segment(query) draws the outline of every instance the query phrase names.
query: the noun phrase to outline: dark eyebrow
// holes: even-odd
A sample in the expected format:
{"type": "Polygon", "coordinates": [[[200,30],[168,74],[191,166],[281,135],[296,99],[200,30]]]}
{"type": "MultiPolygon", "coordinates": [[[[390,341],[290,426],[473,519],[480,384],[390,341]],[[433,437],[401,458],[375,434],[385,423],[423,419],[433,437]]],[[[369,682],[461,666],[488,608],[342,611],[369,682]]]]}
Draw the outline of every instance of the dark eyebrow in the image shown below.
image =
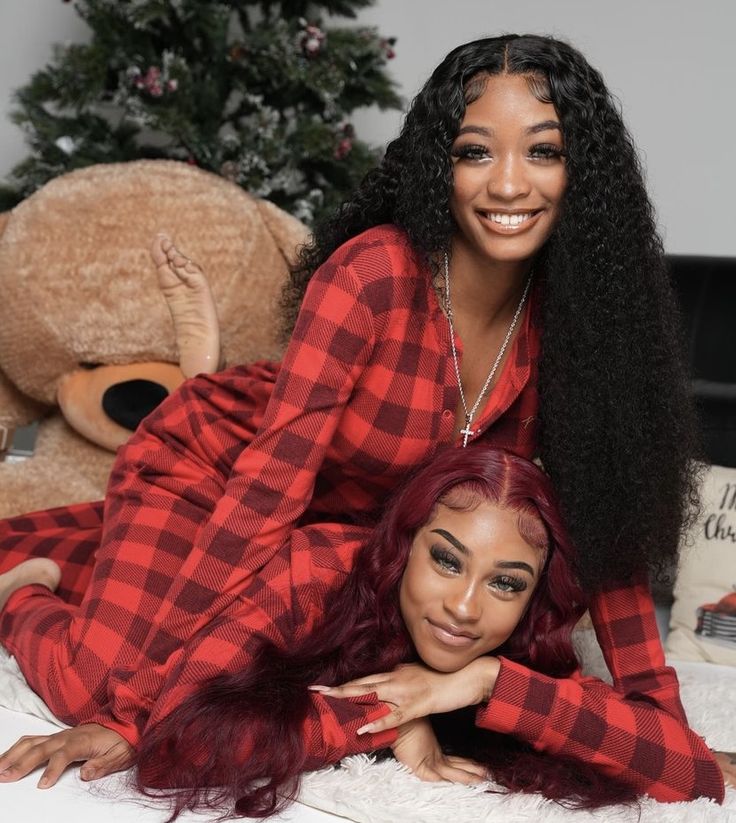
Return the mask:
{"type": "MultiPolygon", "coordinates": [[[[559,122],[554,120],[546,120],[529,127],[525,130],[525,134],[529,135],[538,133],[549,130],[556,130],[561,131],[561,126],[559,122]]],[[[458,137],[464,134],[469,133],[479,134],[488,137],[493,136],[493,129],[477,125],[468,125],[460,128],[457,134],[458,137]]]]}
{"type": "Polygon", "coordinates": [[[526,134],[537,134],[537,133],[549,130],[555,130],[562,131],[560,122],[553,120],[547,120],[536,124],[526,129],[526,134]]]}
{"type": "Polygon", "coordinates": [[[435,529],[431,531],[440,535],[443,537],[454,546],[463,554],[468,555],[471,553],[468,548],[449,532],[443,529],[435,529]]]}
{"type": "MultiPolygon", "coordinates": [[[[515,569],[527,571],[532,578],[536,577],[534,570],[528,563],[521,561],[507,561],[501,560],[495,564],[497,568],[506,569],[515,569]]],[[[444,529],[439,528],[431,531],[435,533],[443,537],[462,553],[467,556],[471,554],[470,550],[453,535],[444,529]]]]}
{"type": "Polygon", "coordinates": [[[496,563],[497,567],[505,569],[515,569],[524,570],[528,572],[532,578],[535,577],[534,569],[528,564],[522,561],[500,561],[496,563]]]}
{"type": "Polygon", "coordinates": [[[469,125],[460,128],[457,134],[459,136],[468,133],[473,133],[480,134],[484,136],[489,137],[493,135],[493,130],[485,127],[479,126],[469,125]]]}

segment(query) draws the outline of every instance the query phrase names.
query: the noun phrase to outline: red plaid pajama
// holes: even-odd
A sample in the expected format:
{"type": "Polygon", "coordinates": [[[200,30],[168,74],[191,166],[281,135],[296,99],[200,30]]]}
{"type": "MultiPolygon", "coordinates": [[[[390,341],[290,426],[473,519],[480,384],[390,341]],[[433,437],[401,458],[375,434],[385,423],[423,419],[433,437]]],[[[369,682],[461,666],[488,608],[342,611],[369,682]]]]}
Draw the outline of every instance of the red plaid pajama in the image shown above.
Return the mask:
{"type": "MultiPolygon", "coordinates": [[[[184,647],[199,630],[224,614],[285,544],[296,526],[312,523],[337,523],[374,518],[383,501],[408,470],[429,458],[441,445],[452,443],[458,390],[450,353],[447,323],[428,280],[430,275],[400,231],[388,227],[371,231],[344,246],[312,279],[283,365],[258,364],[188,381],[153,413],[118,455],[105,503],[104,529],[86,594],[76,610],[63,610],[53,598],[41,609],[39,597],[19,593],[7,604],[0,626],[0,638],[22,661],[29,679],[58,715],[68,720],[98,719],[135,742],[184,647]],[[87,690],[77,681],[76,672],[83,672],[87,690]]],[[[537,398],[535,366],[540,339],[530,310],[521,326],[497,384],[478,422],[484,438],[530,458],[535,444],[537,398]]],[[[14,520],[0,546],[16,540],[14,520]]]]}
{"type": "Polygon", "coordinates": [[[557,680],[504,659],[490,701],[476,712],[476,725],[527,741],[537,749],[588,762],[657,799],[666,802],[688,800],[703,795],[722,801],[724,793],[723,777],[703,739],[687,726],[675,673],[665,662],[657,629],[652,598],[646,583],[608,590],[594,598],[590,608],[597,635],[613,678],[613,688],[596,678],[577,675],[557,680]]]}
{"type": "Polygon", "coordinates": [[[100,543],[103,507],[102,502],[80,504],[16,517],[0,522],[0,573],[6,572],[25,560],[35,557],[48,557],[56,561],[62,571],[61,583],[56,593],[59,598],[73,605],[79,605],[88,587],[93,567],[93,556],[100,543]]]}
{"type": "MultiPolygon", "coordinates": [[[[76,507],[83,533],[72,519],[66,533],[57,523],[65,510],[16,518],[0,526],[0,552],[11,549],[6,568],[24,554],[48,553],[65,565],[65,554],[78,560],[100,538],[93,569],[64,568],[71,607],[36,586],[14,594],[0,618],[0,640],[15,654],[29,681],[59,716],[73,723],[92,719],[116,730],[134,744],[147,724],[165,715],[187,692],[215,672],[246,666],[254,639],[265,634],[282,643],[313,621],[326,588],[338,584],[360,540],[349,523],[374,518],[386,496],[409,470],[454,440],[454,415],[459,399],[446,322],[424,268],[400,231],[383,226],[344,244],[311,280],[290,345],[279,369],[265,363],[193,379],[165,401],[144,423],[118,455],[105,504],[104,527],[99,534],[99,507],[76,507]],[[29,532],[35,519],[42,528],[34,535],[29,532]],[[80,601],[84,574],[89,585],[80,601]]],[[[532,302],[477,425],[482,438],[527,457],[533,456],[537,429],[536,365],[539,346],[537,294],[532,302]]],[[[317,764],[375,746],[377,741],[356,740],[354,729],[384,709],[371,700],[357,702],[352,708],[316,694],[306,733],[317,764]]],[[[610,659],[618,661],[616,629],[606,639],[610,659]]],[[[636,659],[642,672],[657,671],[657,660],[636,659]]]]}
{"type": "MultiPolygon", "coordinates": [[[[93,578],[81,607],[65,603],[41,586],[28,586],[15,595],[12,616],[0,619],[0,633],[33,687],[61,719],[71,724],[104,719],[109,671],[138,655],[138,644],[132,639],[141,614],[130,610],[131,603],[113,602],[95,573],[105,565],[93,560],[91,533],[99,534],[99,506],[77,506],[2,522],[0,545],[14,544],[17,548],[3,557],[3,571],[29,556],[50,556],[78,580],[93,578]],[[32,536],[24,532],[32,522],[47,523],[32,536]],[[77,560],[80,545],[87,556],[82,575],[77,560]],[[66,532],[55,524],[57,519],[67,521],[66,532]],[[71,511],[81,528],[71,527],[71,511]],[[101,589],[99,597],[91,596],[96,589],[101,589]],[[98,528],[90,528],[96,516],[98,528]]],[[[214,620],[166,659],[161,692],[157,701],[142,711],[140,697],[127,689],[123,676],[118,688],[117,701],[142,720],[139,730],[162,719],[203,681],[224,671],[235,672],[247,666],[264,637],[285,648],[309,632],[322,614],[325,595],[343,581],[370,530],[366,527],[323,524],[296,529],[258,576],[214,620]]],[[[357,737],[357,728],[388,712],[372,695],[340,702],[314,693],[304,727],[311,767],[339,761],[345,754],[372,751],[392,743],[394,731],[357,737]]]]}

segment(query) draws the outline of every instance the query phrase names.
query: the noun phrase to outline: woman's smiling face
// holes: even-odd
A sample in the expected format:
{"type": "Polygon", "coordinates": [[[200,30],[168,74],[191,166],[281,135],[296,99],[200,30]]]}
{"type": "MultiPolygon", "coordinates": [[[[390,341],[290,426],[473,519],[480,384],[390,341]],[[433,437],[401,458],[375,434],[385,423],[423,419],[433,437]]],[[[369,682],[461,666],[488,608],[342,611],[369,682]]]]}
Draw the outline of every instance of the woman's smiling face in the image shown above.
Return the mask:
{"type": "Polygon", "coordinates": [[[478,657],[499,647],[510,637],[523,615],[539,579],[544,561],[544,550],[529,544],[519,532],[519,513],[482,501],[470,509],[456,509],[439,504],[429,522],[417,532],[400,587],[401,613],[419,657],[430,667],[443,672],[457,671],[478,657]]]}
{"type": "Polygon", "coordinates": [[[453,168],[453,189],[450,199],[450,209],[458,229],[453,242],[453,252],[461,251],[466,259],[468,255],[482,265],[488,262],[521,262],[529,260],[542,248],[558,221],[567,181],[563,137],[560,122],[553,104],[542,102],[534,96],[524,75],[501,74],[475,80],[484,83],[484,89],[478,98],[468,105],[451,149],[453,168]]]}

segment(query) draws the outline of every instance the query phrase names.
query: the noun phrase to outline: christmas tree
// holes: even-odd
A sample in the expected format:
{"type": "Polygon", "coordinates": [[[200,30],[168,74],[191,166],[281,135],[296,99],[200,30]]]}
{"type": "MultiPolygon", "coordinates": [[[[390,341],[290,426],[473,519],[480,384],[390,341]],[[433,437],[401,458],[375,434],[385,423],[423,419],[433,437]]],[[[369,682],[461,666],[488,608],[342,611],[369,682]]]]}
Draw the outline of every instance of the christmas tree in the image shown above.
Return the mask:
{"type": "Polygon", "coordinates": [[[73,5],[92,30],[90,43],[56,46],[53,60],[16,93],[13,120],[25,131],[32,154],[14,168],[10,179],[0,190],[0,211],[9,208],[57,175],[89,164],[147,158],[168,158],[186,161],[224,176],[255,195],[267,198],[309,224],[344,198],[377,159],[377,152],[358,138],[348,116],[357,108],[376,104],[382,108],[399,107],[400,101],[385,66],[393,56],[393,39],[381,37],[375,28],[331,25],[336,17],[354,18],[358,10],[374,0],[275,0],[216,2],[212,0],[80,0],[73,5]]]}

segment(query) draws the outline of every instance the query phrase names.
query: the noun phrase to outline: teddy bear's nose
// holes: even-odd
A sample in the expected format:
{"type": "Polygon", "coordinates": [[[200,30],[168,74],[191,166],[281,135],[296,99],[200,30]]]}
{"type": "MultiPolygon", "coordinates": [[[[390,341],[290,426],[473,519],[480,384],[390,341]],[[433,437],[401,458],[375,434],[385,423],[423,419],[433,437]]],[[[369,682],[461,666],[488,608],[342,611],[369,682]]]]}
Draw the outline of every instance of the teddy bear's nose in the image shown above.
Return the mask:
{"type": "Polygon", "coordinates": [[[102,407],[106,415],[117,424],[133,432],[142,420],[167,397],[168,393],[167,389],[159,383],[143,379],[133,379],[111,385],[104,393],[102,397],[102,407]]]}

